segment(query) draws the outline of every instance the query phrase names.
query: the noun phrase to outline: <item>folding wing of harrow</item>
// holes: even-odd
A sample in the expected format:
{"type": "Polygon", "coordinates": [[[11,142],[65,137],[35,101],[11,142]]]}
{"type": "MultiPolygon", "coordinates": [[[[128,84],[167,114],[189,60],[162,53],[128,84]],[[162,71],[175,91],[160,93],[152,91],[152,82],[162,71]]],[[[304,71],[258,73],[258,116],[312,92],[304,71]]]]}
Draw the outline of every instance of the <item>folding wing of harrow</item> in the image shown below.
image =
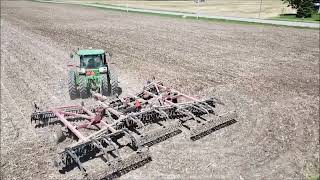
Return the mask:
{"type": "Polygon", "coordinates": [[[222,115],[217,113],[217,107],[224,104],[214,98],[210,98],[205,100],[199,100],[186,95],[180,92],[164,86],[162,83],[155,82],[151,82],[138,94],[121,98],[110,99],[97,93],[91,92],[98,105],[94,107],[90,108],[83,106],[70,106],[66,107],[52,108],[47,111],[35,111],[31,116],[31,121],[35,123],[37,127],[42,127],[51,124],[62,124],[67,130],[69,134],[75,136],[78,141],[74,144],[68,146],[63,151],[58,153],[58,157],[55,164],[59,167],[62,172],[70,170],[77,167],[84,172],[86,171],[83,163],[97,156],[103,156],[108,165],[108,170],[102,177],[111,177],[128,171],[144,164],[150,161],[151,157],[147,147],[171,137],[180,133],[184,127],[190,131],[190,139],[196,140],[216,130],[231,124],[235,123],[236,114],[233,112],[222,115]],[[128,146],[131,151],[121,150],[128,146]],[[94,128],[98,129],[96,131],[88,130],[94,128]]]}

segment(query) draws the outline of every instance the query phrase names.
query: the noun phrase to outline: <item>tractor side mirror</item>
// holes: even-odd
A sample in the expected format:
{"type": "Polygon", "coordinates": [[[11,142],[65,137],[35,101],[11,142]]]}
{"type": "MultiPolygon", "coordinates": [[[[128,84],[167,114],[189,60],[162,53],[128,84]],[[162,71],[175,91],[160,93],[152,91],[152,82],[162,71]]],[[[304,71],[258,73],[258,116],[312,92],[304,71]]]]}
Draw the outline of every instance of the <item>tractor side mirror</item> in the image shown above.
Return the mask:
{"type": "Polygon", "coordinates": [[[110,52],[108,53],[111,58],[112,56],[112,52],[110,52]]]}
{"type": "Polygon", "coordinates": [[[73,58],[73,54],[71,52],[70,57],[71,58],[73,58]]]}

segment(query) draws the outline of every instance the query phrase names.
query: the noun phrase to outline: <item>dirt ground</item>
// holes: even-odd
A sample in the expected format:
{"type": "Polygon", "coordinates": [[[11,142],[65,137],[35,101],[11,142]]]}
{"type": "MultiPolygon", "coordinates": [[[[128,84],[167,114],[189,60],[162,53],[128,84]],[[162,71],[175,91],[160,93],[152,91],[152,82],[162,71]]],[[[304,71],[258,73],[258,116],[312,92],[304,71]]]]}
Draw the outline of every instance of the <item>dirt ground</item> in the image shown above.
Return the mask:
{"type": "Polygon", "coordinates": [[[53,166],[52,160],[57,149],[50,140],[52,128],[35,129],[30,120],[32,109],[32,102],[36,101],[45,107],[80,103],[79,99],[75,101],[69,100],[66,83],[68,58],[72,49],[89,47],[106,49],[113,52],[114,65],[119,75],[124,94],[140,89],[147,79],[153,75],[166,84],[196,97],[216,96],[238,111],[238,122],[232,125],[194,142],[190,141],[186,132],[150,148],[153,158],[152,162],[121,177],[123,179],[303,179],[318,172],[319,164],[319,30],[211,22],[125,13],[78,6],[50,4],[22,1],[1,1],[1,175],[3,179],[78,179],[82,177],[77,169],[65,174],[60,174],[53,166]]]}
{"type": "Polygon", "coordinates": [[[207,0],[198,4],[193,1],[166,1],[153,1],[131,0],[63,0],[61,1],[74,2],[80,2],[97,3],[117,5],[139,8],[152,9],[156,9],[174,11],[178,11],[196,13],[208,15],[225,16],[240,17],[259,18],[260,4],[261,2],[261,11],[260,18],[266,18],[275,17],[280,14],[289,13],[293,13],[296,11],[286,5],[281,0],[262,0],[264,1],[256,0],[223,0],[225,1],[217,0],[207,0]]]}

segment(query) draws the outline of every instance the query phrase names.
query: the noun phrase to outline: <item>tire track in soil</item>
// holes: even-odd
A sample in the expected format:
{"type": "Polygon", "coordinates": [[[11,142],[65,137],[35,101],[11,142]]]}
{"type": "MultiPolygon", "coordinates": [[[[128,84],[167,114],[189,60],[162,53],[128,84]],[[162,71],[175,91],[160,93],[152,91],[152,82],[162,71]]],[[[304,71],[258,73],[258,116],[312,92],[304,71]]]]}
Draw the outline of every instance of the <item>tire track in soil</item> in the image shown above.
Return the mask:
{"type": "MultiPolygon", "coordinates": [[[[2,88],[10,87],[6,91],[8,95],[12,94],[19,95],[9,99],[12,101],[11,108],[5,111],[10,113],[9,117],[13,117],[12,121],[21,131],[21,136],[17,139],[4,139],[8,147],[14,148],[14,150],[9,150],[7,155],[15,162],[19,164],[20,168],[24,167],[23,162],[16,154],[25,154],[25,146],[27,143],[20,143],[22,142],[35,141],[41,143],[37,144],[32,144],[33,149],[44,149],[44,152],[48,152],[48,149],[52,149],[52,144],[48,144],[49,134],[44,132],[51,131],[50,127],[37,130],[30,123],[29,117],[32,111],[32,106],[31,102],[37,101],[43,102],[43,105],[64,104],[68,101],[64,98],[66,94],[58,94],[51,91],[57,88],[57,83],[54,83],[50,86],[46,85],[42,86],[36,83],[30,83],[33,82],[46,82],[53,77],[60,77],[62,74],[67,74],[59,65],[51,66],[54,70],[59,70],[55,74],[51,73],[40,67],[45,67],[49,64],[56,64],[49,57],[49,61],[37,60],[39,58],[48,56],[48,53],[42,53],[35,55],[29,53],[34,51],[29,48],[32,47],[37,49],[41,48],[44,49],[43,42],[35,41],[35,39],[25,35],[24,33],[15,30],[6,23],[6,26],[2,26],[2,34],[8,37],[16,37],[16,39],[22,39],[28,42],[28,46],[24,46],[23,42],[11,42],[9,47],[3,47],[11,51],[10,53],[6,52],[5,54],[12,54],[7,58],[2,57],[2,59],[7,59],[7,61],[2,61],[2,70],[1,78],[4,80],[14,79],[14,81],[9,81],[3,82],[7,85],[2,84],[2,88]],[[18,88],[13,83],[19,82],[18,88]],[[22,112],[21,117],[16,115],[22,112]],[[56,97],[56,96],[60,96],[60,100],[56,97]],[[16,151],[13,155],[11,151],[16,151]],[[13,110],[18,108],[18,111],[13,110]],[[46,98],[51,97],[50,100],[46,98]],[[8,35],[7,32],[11,32],[8,35]]],[[[55,151],[49,150],[50,152],[46,154],[42,153],[42,157],[40,156],[33,165],[47,164],[47,167],[40,167],[40,169],[47,171],[46,175],[50,175],[48,169],[57,174],[57,172],[52,165],[51,160],[55,151]]],[[[31,175],[32,173],[27,171],[23,174],[31,175]]],[[[33,171],[38,168],[29,168],[27,169],[33,171]]],[[[7,122],[3,120],[2,125],[6,124],[7,122]]],[[[24,159],[31,156],[29,153],[24,159]]],[[[7,178],[16,178],[9,175],[7,178]]],[[[42,175],[41,174],[34,174],[37,176],[42,175]]]]}
{"type": "MultiPolygon", "coordinates": [[[[92,33],[78,29],[77,32],[73,32],[69,29],[65,29],[65,32],[58,32],[54,31],[54,33],[53,33],[47,29],[42,29],[44,28],[40,27],[36,29],[37,33],[46,34],[50,36],[55,35],[57,35],[52,39],[57,39],[62,36],[65,33],[70,35],[70,30],[74,36],[65,36],[68,37],[67,39],[71,37],[83,36],[86,38],[75,38],[69,41],[77,42],[74,44],[84,44],[90,42],[94,44],[99,41],[96,37],[95,39],[89,37],[94,37],[99,33],[96,33],[100,31],[95,29],[92,33]],[[88,34],[88,36],[80,35],[81,34],[88,34]],[[92,41],[82,41],[85,40],[88,39],[92,41]],[[57,33],[59,34],[54,34],[57,33]]],[[[158,58],[158,59],[160,63],[161,62],[166,61],[174,62],[173,58],[168,59],[168,56],[164,56],[159,53],[157,54],[157,50],[155,49],[156,50],[151,49],[148,54],[153,56],[149,58],[143,58],[143,61],[149,61],[148,65],[150,66],[154,66],[153,70],[154,69],[161,70],[161,72],[156,74],[161,78],[163,74],[168,77],[172,77],[173,72],[177,72],[177,70],[174,70],[169,73],[167,70],[163,70],[156,67],[158,67],[164,64],[161,64],[157,63],[158,61],[154,62],[153,60],[152,62],[148,60],[158,58]],[[166,59],[159,59],[160,57],[161,58],[163,57],[166,59]]],[[[109,44],[109,47],[117,47],[118,51],[120,49],[132,49],[132,47],[136,47],[133,49],[135,50],[130,53],[126,53],[126,51],[119,51],[120,53],[118,54],[123,54],[127,55],[127,57],[122,59],[134,59],[134,62],[138,62],[141,57],[138,56],[140,55],[135,56],[134,54],[139,51],[149,49],[148,47],[137,49],[137,47],[132,45],[130,46],[126,46],[126,44],[123,44],[117,45],[117,41],[112,40],[115,41],[111,44],[109,44]],[[132,58],[132,57],[136,57],[137,58],[132,58]]],[[[191,75],[189,72],[193,70],[189,69],[193,67],[191,65],[190,68],[185,71],[187,76],[189,77],[185,79],[192,79],[195,74],[191,75]]],[[[137,69],[141,71],[141,70],[137,64],[133,64],[134,67],[131,67],[133,69],[137,69]]],[[[213,76],[223,76],[223,74],[219,73],[218,73],[213,76]]],[[[141,75],[139,75],[144,73],[136,73],[138,74],[136,75],[141,77],[138,79],[142,79],[141,75]]],[[[168,69],[170,68],[171,69],[177,66],[174,66],[170,67],[170,65],[167,65],[168,69]]],[[[81,46],[84,47],[92,46],[92,44],[85,45],[81,46]]],[[[105,46],[103,42],[100,41],[102,43],[99,45],[105,46]]],[[[194,49],[196,49],[201,50],[195,46],[194,49]]],[[[195,81],[190,80],[190,84],[191,83],[195,81]]],[[[134,43],[138,42],[130,42],[130,44],[134,43]]],[[[179,65],[182,66],[186,66],[183,64],[179,65]]],[[[176,76],[175,79],[176,79],[180,78],[176,76]]],[[[196,80],[200,78],[194,78],[196,80]]],[[[196,85],[199,83],[193,83],[196,85]]],[[[167,78],[162,78],[165,80],[167,78]]],[[[132,63],[130,63],[131,65],[132,66],[132,63]]]]}
{"type": "Polygon", "coordinates": [[[2,137],[1,136],[1,141],[4,141],[12,139],[15,140],[19,137],[20,133],[20,128],[18,128],[15,122],[13,122],[12,118],[8,116],[9,112],[16,111],[19,116],[17,117],[24,119],[23,114],[18,108],[17,110],[17,105],[13,98],[12,98],[10,94],[3,84],[2,82],[1,85],[1,91],[3,94],[1,95],[1,99],[5,102],[12,102],[5,105],[1,104],[1,119],[2,123],[0,123],[4,126],[9,125],[9,128],[2,128],[6,130],[13,129],[13,131],[5,132],[3,133],[8,135],[10,136],[2,137]],[[8,122],[8,125],[6,122],[10,121],[11,127],[8,122]],[[15,105],[13,106],[10,105],[15,105]],[[9,104],[9,108],[8,106],[9,104]]]}

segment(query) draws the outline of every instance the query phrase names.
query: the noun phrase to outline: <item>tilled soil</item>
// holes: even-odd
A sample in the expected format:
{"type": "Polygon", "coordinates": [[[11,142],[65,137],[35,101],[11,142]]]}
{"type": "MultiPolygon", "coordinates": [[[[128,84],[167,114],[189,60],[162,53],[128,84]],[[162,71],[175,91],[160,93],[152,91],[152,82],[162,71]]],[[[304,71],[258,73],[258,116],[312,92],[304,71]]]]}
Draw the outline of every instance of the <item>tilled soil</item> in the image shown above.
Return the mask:
{"type": "MultiPolygon", "coordinates": [[[[30,116],[34,100],[44,107],[81,103],[80,100],[73,101],[69,100],[66,83],[69,54],[73,49],[90,47],[107,49],[113,53],[113,64],[119,75],[124,94],[140,89],[147,79],[153,76],[174,88],[196,97],[215,96],[221,99],[238,112],[238,122],[194,142],[188,139],[188,131],[150,148],[153,161],[121,177],[125,179],[244,179],[264,179],[304,178],[317,172],[319,164],[319,31],[315,30],[265,26],[231,24],[180,19],[119,12],[78,6],[60,5],[21,1],[1,1],[1,175],[3,179],[78,179],[83,177],[77,169],[62,175],[54,168],[52,163],[57,147],[49,139],[54,128],[35,129],[30,122],[30,116]]],[[[99,163],[100,168],[106,165],[99,163]]]]}

